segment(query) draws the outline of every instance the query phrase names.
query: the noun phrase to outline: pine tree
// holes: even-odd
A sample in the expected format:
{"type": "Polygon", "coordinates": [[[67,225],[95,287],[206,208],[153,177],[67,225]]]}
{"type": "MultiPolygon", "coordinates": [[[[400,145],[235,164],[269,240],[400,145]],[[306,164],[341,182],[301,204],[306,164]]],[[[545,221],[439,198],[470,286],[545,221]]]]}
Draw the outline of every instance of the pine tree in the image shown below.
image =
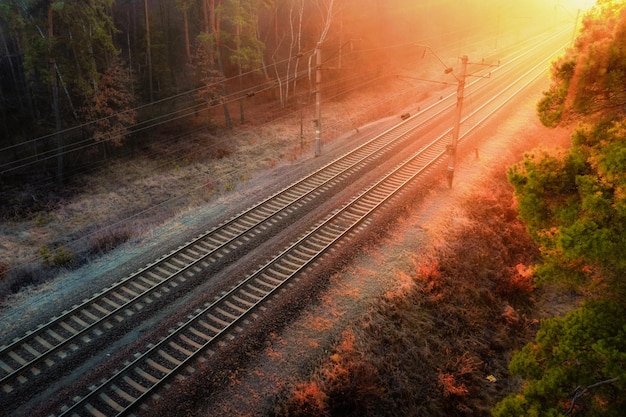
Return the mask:
{"type": "Polygon", "coordinates": [[[514,356],[509,369],[526,380],[522,391],[508,396],[494,408],[493,415],[499,417],[526,416],[621,416],[626,406],[626,258],[626,123],[624,105],[626,101],[626,7],[620,2],[606,0],[600,2],[584,19],[583,28],[574,48],[552,66],[552,85],[538,105],[538,115],[544,124],[551,126],[579,121],[570,150],[557,154],[535,152],[526,156],[523,162],[509,170],[509,178],[515,189],[520,215],[543,250],[544,260],[538,271],[538,279],[570,285],[589,296],[583,306],[562,317],[544,321],[534,341],[514,356]]]}

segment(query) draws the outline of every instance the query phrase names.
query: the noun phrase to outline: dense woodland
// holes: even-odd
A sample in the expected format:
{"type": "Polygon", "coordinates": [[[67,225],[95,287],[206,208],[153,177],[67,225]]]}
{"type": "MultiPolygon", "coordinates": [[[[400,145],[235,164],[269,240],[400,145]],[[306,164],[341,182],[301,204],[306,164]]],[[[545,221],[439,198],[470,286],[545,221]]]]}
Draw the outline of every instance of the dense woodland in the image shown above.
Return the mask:
{"type": "Polygon", "coordinates": [[[149,140],[154,130],[205,113],[207,128],[229,128],[248,121],[246,109],[265,107],[265,117],[286,108],[313,104],[315,48],[319,42],[325,71],[323,88],[330,91],[366,88],[420,53],[413,44],[418,41],[436,47],[443,42],[461,44],[472,36],[490,34],[494,39],[507,28],[537,23],[532,15],[557,19],[563,12],[534,0],[515,7],[502,0],[479,1],[331,0],[10,0],[0,2],[0,177],[5,181],[43,175],[56,176],[60,183],[77,168],[119,153],[120,148],[131,147],[141,140],[149,140]]]}

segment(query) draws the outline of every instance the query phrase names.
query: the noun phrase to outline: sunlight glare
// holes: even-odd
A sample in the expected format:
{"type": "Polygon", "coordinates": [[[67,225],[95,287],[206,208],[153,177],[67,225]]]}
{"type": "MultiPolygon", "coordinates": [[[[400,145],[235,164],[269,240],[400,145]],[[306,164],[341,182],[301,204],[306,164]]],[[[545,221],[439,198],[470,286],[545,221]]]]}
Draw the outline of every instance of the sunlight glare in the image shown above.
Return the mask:
{"type": "Polygon", "coordinates": [[[559,3],[567,9],[575,13],[578,9],[579,11],[584,12],[588,10],[595,4],[595,0],[561,0],[557,2],[559,3]]]}

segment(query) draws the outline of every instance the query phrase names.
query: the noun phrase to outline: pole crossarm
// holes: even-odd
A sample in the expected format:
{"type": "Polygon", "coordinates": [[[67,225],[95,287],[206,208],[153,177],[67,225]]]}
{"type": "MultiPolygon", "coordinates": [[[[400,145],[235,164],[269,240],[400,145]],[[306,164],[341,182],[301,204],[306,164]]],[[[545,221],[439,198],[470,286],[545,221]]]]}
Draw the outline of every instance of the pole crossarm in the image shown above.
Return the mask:
{"type": "Polygon", "coordinates": [[[466,74],[466,77],[483,78],[491,78],[491,72],[486,75],[472,74],[466,74]]]}
{"type": "MultiPolygon", "coordinates": [[[[422,44],[414,44],[414,46],[423,47],[430,51],[443,66],[445,68],[444,72],[447,74],[449,73],[453,75],[457,81],[461,81],[454,73],[452,67],[448,66],[444,62],[430,46],[422,44]]],[[[422,56],[423,58],[424,56],[426,51],[425,50],[422,56]]]]}
{"type": "MultiPolygon", "coordinates": [[[[498,60],[496,64],[490,63],[486,63],[484,59],[480,62],[468,62],[468,65],[479,66],[487,67],[492,68],[501,66],[500,65],[500,60],[498,60]]],[[[466,74],[466,77],[485,78],[491,78],[491,72],[490,72],[486,75],[481,75],[474,73],[470,73],[466,74]]]]}

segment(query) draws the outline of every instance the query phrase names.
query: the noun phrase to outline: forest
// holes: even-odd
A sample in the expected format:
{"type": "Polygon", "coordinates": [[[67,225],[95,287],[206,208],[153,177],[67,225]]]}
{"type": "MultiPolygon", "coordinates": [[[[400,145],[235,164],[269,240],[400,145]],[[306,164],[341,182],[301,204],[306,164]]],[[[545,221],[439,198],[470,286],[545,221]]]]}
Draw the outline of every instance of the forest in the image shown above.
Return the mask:
{"type": "Polygon", "coordinates": [[[229,129],[238,123],[254,122],[247,113],[268,118],[295,106],[305,107],[313,104],[316,46],[323,57],[325,91],[363,89],[416,57],[415,42],[427,43],[435,49],[439,43],[486,34],[495,38],[504,27],[537,24],[536,15],[556,19],[559,11],[536,0],[513,7],[503,0],[473,1],[430,0],[417,2],[404,0],[8,0],[0,3],[0,178],[5,185],[28,178],[54,177],[60,187],[66,178],[124,150],[133,149],[170,124],[205,115],[204,129],[229,129]]]}

